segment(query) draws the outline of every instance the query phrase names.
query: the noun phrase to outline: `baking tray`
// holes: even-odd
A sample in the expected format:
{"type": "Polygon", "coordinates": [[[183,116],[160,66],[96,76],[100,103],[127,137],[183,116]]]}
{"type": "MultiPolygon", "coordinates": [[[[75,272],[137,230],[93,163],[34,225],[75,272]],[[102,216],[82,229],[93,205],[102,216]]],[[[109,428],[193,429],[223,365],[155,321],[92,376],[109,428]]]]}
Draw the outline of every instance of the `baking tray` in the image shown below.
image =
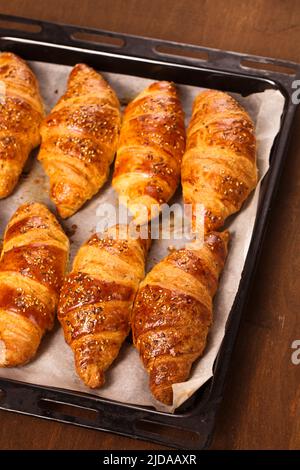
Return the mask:
{"type": "Polygon", "coordinates": [[[170,80],[178,83],[239,93],[245,95],[270,89],[280,90],[286,99],[279,132],[274,142],[270,157],[270,167],[262,186],[258,211],[252,238],[238,290],[226,327],[226,332],[214,366],[214,376],[173,414],[159,412],[149,408],[124,404],[78,392],[34,385],[0,378],[0,409],[7,410],[120,434],[138,439],[147,440],[179,449],[205,449],[211,442],[216,414],[221,401],[227,372],[242,313],[258,259],[267,225],[268,218],[286,155],[296,104],[292,102],[293,82],[300,78],[300,65],[292,62],[225,51],[81,27],[51,23],[0,14],[0,50],[15,52],[25,59],[71,65],[84,61],[101,71],[138,75],[156,80],[170,80]]]}

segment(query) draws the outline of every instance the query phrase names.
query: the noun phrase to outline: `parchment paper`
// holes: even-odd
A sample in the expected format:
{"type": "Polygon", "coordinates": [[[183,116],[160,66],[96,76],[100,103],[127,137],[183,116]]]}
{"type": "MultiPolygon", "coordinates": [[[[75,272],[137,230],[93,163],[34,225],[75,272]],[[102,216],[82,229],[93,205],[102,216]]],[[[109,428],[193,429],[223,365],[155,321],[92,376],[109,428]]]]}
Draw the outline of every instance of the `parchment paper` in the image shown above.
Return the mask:
{"type": "MultiPolygon", "coordinates": [[[[172,412],[212,376],[212,368],[224,334],[225,325],[237,291],[245,259],[250,242],[257,209],[260,187],[260,182],[255,191],[238,215],[233,216],[228,224],[231,235],[229,254],[214,303],[214,321],[209,337],[204,356],[194,364],[190,380],[173,386],[174,394],[174,402],[172,407],[163,406],[152,397],[148,389],[148,377],[141,364],[137,352],[129,342],[125,342],[118,358],[106,374],[106,384],[102,389],[93,391],[84,386],[74,371],[73,354],[64,341],[62,332],[58,324],[43,340],[37,356],[30,364],[22,367],[8,369],[0,368],[0,376],[30,383],[80,391],[122,402],[155,407],[157,409],[172,412]]],[[[262,93],[252,94],[245,98],[239,95],[233,95],[245,107],[255,122],[258,147],[258,164],[260,181],[268,170],[270,149],[278,130],[285,100],[279,91],[269,90],[262,93]]],[[[0,201],[0,231],[2,235],[9,219],[19,205],[29,201],[38,201],[44,203],[55,212],[55,209],[48,197],[48,182],[34,154],[27,165],[15,192],[9,198],[0,201]]],[[[71,262],[79,246],[94,232],[99,219],[95,212],[103,202],[116,202],[116,196],[109,181],[92,200],[88,203],[76,214],[62,224],[71,239],[71,262]]],[[[51,109],[65,89],[67,77],[70,71],[70,67],[59,65],[32,62],[31,65],[38,77],[47,112],[51,109]]],[[[153,80],[117,74],[103,73],[115,90],[123,106],[153,80]]],[[[202,88],[178,85],[186,117],[186,124],[190,118],[193,100],[202,88]]],[[[155,240],[152,245],[148,259],[148,269],[168,253],[169,240],[155,240]]],[[[180,200],[181,196],[179,191],[173,202],[180,200]]],[[[182,242],[177,241],[171,245],[182,246],[182,242]]]]}

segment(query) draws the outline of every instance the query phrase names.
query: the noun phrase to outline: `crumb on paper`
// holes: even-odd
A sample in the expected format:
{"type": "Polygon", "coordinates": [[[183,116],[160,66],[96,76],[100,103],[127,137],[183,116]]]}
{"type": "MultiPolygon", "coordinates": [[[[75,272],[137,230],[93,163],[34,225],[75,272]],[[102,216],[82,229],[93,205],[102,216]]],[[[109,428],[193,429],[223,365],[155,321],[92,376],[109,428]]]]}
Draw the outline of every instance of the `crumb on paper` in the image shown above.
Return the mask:
{"type": "Polygon", "coordinates": [[[65,231],[68,236],[68,237],[72,238],[75,234],[78,228],[77,224],[72,224],[70,228],[68,227],[65,231]]]}

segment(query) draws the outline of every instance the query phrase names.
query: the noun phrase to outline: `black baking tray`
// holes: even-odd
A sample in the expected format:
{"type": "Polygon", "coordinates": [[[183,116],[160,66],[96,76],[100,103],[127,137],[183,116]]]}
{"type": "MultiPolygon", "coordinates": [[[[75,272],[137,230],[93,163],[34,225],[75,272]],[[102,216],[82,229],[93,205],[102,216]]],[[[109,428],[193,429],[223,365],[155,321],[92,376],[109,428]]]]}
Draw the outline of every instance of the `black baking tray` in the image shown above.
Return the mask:
{"type": "Polygon", "coordinates": [[[216,413],[222,398],[225,380],[244,305],[260,252],[270,210],[278,184],[284,161],[286,157],[291,127],[297,103],[293,102],[296,80],[300,78],[300,65],[295,63],[208,48],[67,25],[62,25],[0,14],[0,49],[17,53],[24,59],[69,65],[85,62],[101,71],[138,75],[156,80],[170,80],[178,83],[235,92],[245,95],[270,89],[280,90],[286,99],[280,129],[272,148],[270,159],[270,168],[263,182],[258,213],[249,250],[244,267],[238,291],[226,327],[226,333],[214,366],[214,376],[173,414],[158,412],[150,408],[129,405],[73,391],[33,385],[0,378],[0,409],[7,410],[120,434],[139,439],[147,440],[179,449],[203,449],[208,447],[212,437],[216,413]]]}

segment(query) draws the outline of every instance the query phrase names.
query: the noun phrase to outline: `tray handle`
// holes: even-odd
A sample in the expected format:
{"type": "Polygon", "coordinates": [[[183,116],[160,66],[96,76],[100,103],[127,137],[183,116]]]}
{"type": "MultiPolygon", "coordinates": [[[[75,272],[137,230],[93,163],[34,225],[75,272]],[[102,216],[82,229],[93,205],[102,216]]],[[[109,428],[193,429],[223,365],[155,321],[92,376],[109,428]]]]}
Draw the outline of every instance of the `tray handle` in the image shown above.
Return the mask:
{"type": "Polygon", "coordinates": [[[0,378],[0,409],[21,413],[95,429],[109,431],[137,439],[150,440],[168,446],[184,449],[202,449],[207,447],[211,438],[217,404],[215,403],[201,416],[190,416],[188,420],[183,420],[180,415],[174,416],[163,413],[158,414],[146,412],[135,406],[118,405],[118,403],[74,392],[55,389],[46,389],[42,387],[0,378]]]}
{"type": "Polygon", "coordinates": [[[294,96],[295,90],[295,82],[300,79],[300,64],[294,62],[222,50],[199,46],[137,36],[91,28],[53,23],[8,15],[0,14],[0,36],[10,36],[29,39],[38,42],[45,42],[63,45],[78,49],[88,49],[100,52],[102,51],[109,52],[115,56],[128,54],[135,57],[162,62],[170,62],[171,57],[173,64],[184,64],[201,68],[212,68],[216,70],[228,71],[230,73],[242,73],[248,76],[259,76],[279,81],[284,86],[290,97],[294,96]]]}
{"type": "Polygon", "coordinates": [[[23,17],[14,16],[12,15],[0,14],[0,27],[1,37],[8,36],[30,39],[37,41],[48,40],[51,36],[51,42],[56,43],[63,41],[68,40],[68,34],[61,25],[23,17]]]}

